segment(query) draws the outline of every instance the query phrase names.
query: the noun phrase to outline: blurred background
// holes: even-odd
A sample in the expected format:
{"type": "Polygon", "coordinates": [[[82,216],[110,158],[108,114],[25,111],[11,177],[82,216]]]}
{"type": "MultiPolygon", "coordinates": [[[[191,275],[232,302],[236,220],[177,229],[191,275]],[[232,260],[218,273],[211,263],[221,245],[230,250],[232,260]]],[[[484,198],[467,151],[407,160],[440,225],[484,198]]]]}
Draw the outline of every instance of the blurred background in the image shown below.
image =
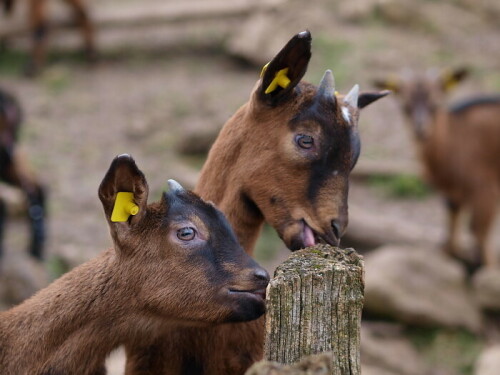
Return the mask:
{"type": "MultiPolygon", "coordinates": [[[[36,77],[26,78],[26,65],[31,53],[31,33],[27,21],[27,0],[18,0],[10,16],[0,14],[0,87],[17,98],[25,114],[17,147],[47,191],[47,236],[45,261],[39,262],[28,256],[29,232],[24,195],[19,189],[1,183],[0,194],[8,210],[1,262],[0,308],[5,309],[25,298],[67,270],[91,258],[112,244],[96,190],[115,154],[130,153],[146,175],[152,192],[149,200],[158,200],[168,178],[175,178],[186,187],[193,187],[209,146],[226,120],[247,100],[262,68],[296,32],[309,28],[313,37],[312,58],[305,80],[317,84],[326,68],[333,70],[338,92],[345,93],[357,82],[362,90],[374,90],[373,80],[400,73],[407,68],[419,70],[467,66],[472,74],[449,95],[450,103],[480,93],[500,93],[500,2],[493,0],[321,0],[305,2],[296,0],[225,1],[93,0],[83,2],[96,29],[96,57],[90,65],[83,55],[81,32],[72,24],[72,11],[63,1],[48,0],[48,56],[36,77]]],[[[366,276],[365,320],[362,331],[362,361],[365,375],[500,374],[500,272],[480,271],[470,278],[461,264],[442,255],[439,248],[446,235],[446,213],[442,198],[424,182],[409,128],[406,124],[394,94],[363,110],[359,124],[363,152],[353,173],[349,201],[350,226],[341,246],[351,246],[365,254],[366,276]]],[[[265,227],[255,256],[271,273],[289,254],[273,229],[265,227]]],[[[500,223],[498,219],[491,234],[494,249],[499,252],[500,223]]],[[[472,248],[472,240],[466,229],[460,233],[463,249],[472,248]]],[[[111,373],[120,374],[120,357],[114,356],[111,373]]]]}

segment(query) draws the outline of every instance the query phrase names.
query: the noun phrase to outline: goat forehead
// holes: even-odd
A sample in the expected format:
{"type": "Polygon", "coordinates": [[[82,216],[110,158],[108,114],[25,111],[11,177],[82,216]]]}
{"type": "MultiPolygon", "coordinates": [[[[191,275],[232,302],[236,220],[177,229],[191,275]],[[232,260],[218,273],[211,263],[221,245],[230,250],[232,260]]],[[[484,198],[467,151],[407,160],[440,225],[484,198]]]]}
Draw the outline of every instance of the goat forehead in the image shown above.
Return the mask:
{"type": "Polygon", "coordinates": [[[418,82],[412,87],[411,87],[407,94],[406,100],[408,105],[412,107],[425,107],[432,104],[433,99],[432,88],[425,82],[418,82]]]}
{"type": "Polygon", "coordinates": [[[349,122],[354,121],[354,117],[350,117],[348,122],[344,113],[342,113],[342,109],[348,109],[344,106],[339,110],[332,100],[314,100],[303,105],[295,116],[290,121],[288,125],[291,131],[300,131],[308,128],[317,133],[321,133],[321,142],[325,151],[331,150],[334,145],[340,146],[349,144],[353,133],[357,133],[354,126],[349,122]]]}
{"type": "Polygon", "coordinates": [[[236,241],[234,233],[229,223],[223,214],[211,204],[205,202],[195,195],[183,193],[175,196],[167,195],[165,200],[166,204],[166,220],[190,220],[196,225],[204,229],[211,239],[223,238],[229,242],[236,241]]]}
{"type": "MultiPolygon", "coordinates": [[[[356,126],[346,121],[345,117],[333,101],[325,100],[315,100],[303,106],[301,111],[291,120],[289,126],[292,131],[297,131],[305,126],[314,127],[321,129],[321,133],[320,137],[317,141],[321,149],[321,153],[318,159],[311,163],[307,192],[309,200],[314,201],[318,197],[318,193],[325,185],[332,185],[333,180],[337,185],[342,181],[346,180],[348,175],[359,155],[360,151],[360,141],[356,126]]],[[[348,119],[354,121],[353,116],[348,119]]]]}

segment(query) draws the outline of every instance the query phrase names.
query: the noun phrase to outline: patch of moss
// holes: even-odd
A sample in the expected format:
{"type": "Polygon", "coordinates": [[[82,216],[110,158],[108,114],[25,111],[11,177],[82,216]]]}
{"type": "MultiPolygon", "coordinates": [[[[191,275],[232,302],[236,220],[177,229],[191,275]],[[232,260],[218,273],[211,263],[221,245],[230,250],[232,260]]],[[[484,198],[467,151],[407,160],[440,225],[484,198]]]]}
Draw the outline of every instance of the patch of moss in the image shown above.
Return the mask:
{"type": "Polygon", "coordinates": [[[352,70],[352,61],[349,57],[352,50],[352,44],[345,40],[332,38],[328,35],[321,35],[321,34],[315,37],[314,44],[315,55],[310,64],[310,70],[312,73],[312,77],[307,79],[311,82],[317,84],[323,75],[326,67],[332,69],[337,83],[341,84],[348,81],[351,77],[349,75],[352,70]]]}
{"type": "Polygon", "coordinates": [[[41,77],[41,81],[46,89],[49,93],[56,96],[62,94],[70,87],[71,83],[71,79],[69,71],[65,68],[54,66],[48,68],[43,73],[41,77]]]}
{"type": "Polygon", "coordinates": [[[17,76],[22,74],[24,66],[29,56],[25,53],[20,51],[7,49],[6,47],[0,46],[0,56],[1,54],[0,63],[0,75],[11,76],[17,76]]]}
{"type": "Polygon", "coordinates": [[[397,198],[423,198],[429,195],[432,189],[418,177],[413,175],[398,175],[396,176],[379,176],[371,177],[368,181],[369,185],[382,191],[382,192],[390,197],[397,198]]]}
{"type": "Polygon", "coordinates": [[[283,243],[276,232],[272,227],[267,224],[265,224],[255,247],[254,256],[257,261],[264,263],[273,260],[276,256],[280,248],[284,246],[283,243]]]}
{"type": "Polygon", "coordinates": [[[431,366],[452,370],[463,375],[473,375],[474,364],[482,349],[484,344],[478,336],[463,330],[455,330],[432,328],[414,328],[407,329],[407,334],[413,344],[431,366]]]}
{"type": "Polygon", "coordinates": [[[58,255],[54,255],[49,258],[46,263],[46,268],[52,281],[60,277],[64,274],[71,270],[71,267],[64,258],[58,255]]]}
{"type": "Polygon", "coordinates": [[[206,155],[183,155],[181,159],[189,166],[194,168],[197,170],[201,170],[206,160],[206,155]]]}

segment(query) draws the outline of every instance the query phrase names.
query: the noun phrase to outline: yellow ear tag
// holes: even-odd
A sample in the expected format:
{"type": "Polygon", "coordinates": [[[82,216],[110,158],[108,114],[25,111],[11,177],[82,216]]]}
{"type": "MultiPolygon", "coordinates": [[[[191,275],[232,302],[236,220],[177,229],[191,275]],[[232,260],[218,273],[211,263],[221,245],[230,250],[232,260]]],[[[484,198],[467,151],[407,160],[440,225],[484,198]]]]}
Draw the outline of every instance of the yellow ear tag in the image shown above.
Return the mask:
{"type": "Polygon", "coordinates": [[[396,92],[398,91],[399,83],[397,79],[398,78],[390,78],[386,80],[385,85],[386,86],[385,89],[390,90],[396,92]]]}
{"type": "Polygon", "coordinates": [[[289,85],[291,81],[287,76],[286,74],[288,73],[289,68],[286,68],[282,69],[276,73],[275,77],[265,91],[265,94],[268,94],[274,91],[279,86],[285,89],[289,85]]]}
{"type": "Polygon", "coordinates": [[[444,89],[445,91],[449,91],[456,86],[458,82],[456,78],[455,78],[453,74],[450,70],[446,70],[442,77],[442,78],[444,89]]]}
{"type": "Polygon", "coordinates": [[[139,212],[139,208],[134,202],[133,193],[129,192],[118,192],[116,198],[115,203],[111,217],[111,222],[126,222],[130,215],[135,215],[139,212]]]}

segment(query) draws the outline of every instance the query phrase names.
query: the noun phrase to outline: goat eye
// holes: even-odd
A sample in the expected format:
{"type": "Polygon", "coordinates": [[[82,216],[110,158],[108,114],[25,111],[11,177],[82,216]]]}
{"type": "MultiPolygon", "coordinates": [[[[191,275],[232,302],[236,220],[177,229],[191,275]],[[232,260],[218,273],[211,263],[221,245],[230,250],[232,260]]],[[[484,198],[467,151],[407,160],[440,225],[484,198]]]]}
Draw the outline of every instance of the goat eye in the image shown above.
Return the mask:
{"type": "Polygon", "coordinates": [[[177,232],[177,236],[180,240],[185,241],[189,241],[194,239],[196,234],[196,232],[194,228],[190,227],[186,227],[179,229],[177,232]]]}
{"type": "Polygon", "coordinates": [[[312,136],[300,134],[296,136],[295,140],[299,147],[303,148],[304,149],[310,149],[312,148],[314,144],[314,140],[312,136]]]}

